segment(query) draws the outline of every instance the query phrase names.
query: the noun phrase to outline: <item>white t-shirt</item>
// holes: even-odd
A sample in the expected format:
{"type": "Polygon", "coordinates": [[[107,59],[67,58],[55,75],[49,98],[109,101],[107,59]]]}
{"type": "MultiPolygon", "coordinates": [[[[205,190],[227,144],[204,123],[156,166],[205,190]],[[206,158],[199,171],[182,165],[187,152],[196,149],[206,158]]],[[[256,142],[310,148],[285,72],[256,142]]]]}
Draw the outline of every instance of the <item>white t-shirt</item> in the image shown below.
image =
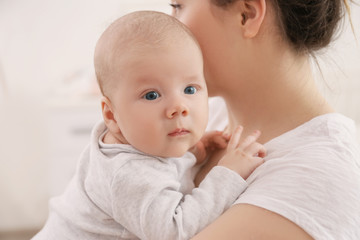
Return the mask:
{"type": "Polygon", "coordinates": [[[302,228],[316,240],[360,240],[360,153],[358,144],[356,140],[356,127],[352,120],[340,114],[332,113],[317,117],[302,125],[266,143],[267,154],[264,164],[257,168],[247,180],[248,188],[238,199],[234,204],[245,203],[255,205],[277,213],[289,219],[302,228]]]}

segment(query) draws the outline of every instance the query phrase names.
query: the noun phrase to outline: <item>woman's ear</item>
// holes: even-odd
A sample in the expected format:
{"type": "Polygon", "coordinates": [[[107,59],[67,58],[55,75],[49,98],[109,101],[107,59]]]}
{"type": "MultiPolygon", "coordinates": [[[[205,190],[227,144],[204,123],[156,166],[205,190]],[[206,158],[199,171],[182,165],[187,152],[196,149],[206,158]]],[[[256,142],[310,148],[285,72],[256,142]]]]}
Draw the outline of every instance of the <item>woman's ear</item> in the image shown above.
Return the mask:
{"type": "Polygon", "coordinates": [[[240,22],[241,26],[243,29],[243,33],[245,38],[251,38],[255,37],[258,33],[263,22],[265,16],[266,10],[266,0],[241,0],[243,1],[238,1],[240,14],[240,22]]]}
{"type": "Polygon", "coordinates": [[[102,113],[105,124],[111,133],[115,134],[119,134],[121,132],[119,126],[118,128],[117,122],[115,118],[113,107],[110,100],[107,97],[103,96],[101,100],[101,103],[102,113]]]}

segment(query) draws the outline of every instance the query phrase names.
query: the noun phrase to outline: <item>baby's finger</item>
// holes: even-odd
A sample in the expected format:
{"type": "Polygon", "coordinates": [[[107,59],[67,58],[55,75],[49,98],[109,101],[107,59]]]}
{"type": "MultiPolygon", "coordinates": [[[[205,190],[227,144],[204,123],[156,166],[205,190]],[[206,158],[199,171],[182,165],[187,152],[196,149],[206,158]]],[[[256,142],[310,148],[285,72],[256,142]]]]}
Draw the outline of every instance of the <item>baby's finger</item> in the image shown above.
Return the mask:
{"type": "Polygon", "coordinates": [[[264,146],[263,145],[263,149],[262,147],[258,152],[258,157],[263,158],[266,156],[267,152],[264,146]]]}
{"type": "Polygon", "coordinates": [[[222,136],[223,134],[223,132],[221,131],[216,131],[218,130],[212,132],[213,136],[222,136]]]}
{"type": "Polygon", "coordinates": [[[248,136],[239,144],[238,148],[242,149],[243,150],[247,149],[250,145],[254,143],[259,137],[261,133],[261,132],[257,130],[252,133],[252,134],[248,136]]]}
{"type": "Polygon", "coordinates": [[[204,143],[205,147],[209,147],[212,143],[214,138],[218,136],[222,136],[222,132],[220,131],[209,131],[211,132],[206,132],[202,138],[201,139],[202,142],[204,143]]]}
{"type": "Polygon", "coordinates": [[[261,144],[257,142],[254,142],[244,150],[246,153],[252,156],[257,156],[261,158],[265,157],[266,155],[266,151],[265,147],[261,144]]]}
{"type": "Polygon", "coordinates": [[[231,136],[231,134],[225,133],[224,132],[222,136],[228,141],[230,140],[231,136]]]}
{"type": "Polygon", "coordinates": [[[209,140],[207,147],[208,148],[212,149],[213,150],[217,148],[222,149],[226,148],[227,146],[227,140],[221,135],[216,135],[218,136],[214,136],[210,139],[209,140]]]}
{"type": "Polygon", "coordinates": [[[227,147],[228,143],[227,139],[226,139],[222,136],[216,136],[213,140],[213,146],[214,144],[217,148],[221,148],[222,149],[227,147]]]}
{"type": "Polygon", "coordinates": [[[228,145],[227,149],[230,150],[237,148],[239,142],[243,129],[243,127],[242,126],[238,126],[235,130],[230,139],[228,145]]]}

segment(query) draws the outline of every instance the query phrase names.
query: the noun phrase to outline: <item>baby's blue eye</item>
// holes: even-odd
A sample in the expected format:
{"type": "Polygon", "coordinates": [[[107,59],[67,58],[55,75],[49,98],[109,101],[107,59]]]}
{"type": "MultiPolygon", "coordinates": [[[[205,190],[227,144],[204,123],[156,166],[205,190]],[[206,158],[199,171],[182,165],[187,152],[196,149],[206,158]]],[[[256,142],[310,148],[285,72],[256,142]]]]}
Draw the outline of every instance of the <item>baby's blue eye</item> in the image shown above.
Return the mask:
{"type": "Polygon", "coordinates": [[[158,98],[159,97],[159,93],[155,92],[156,91],[152,91],[147,93],[146,93],[144,97],[145,99],[150,100],[154,100],[158,98]]]}
{"type": "Polygon", "coordinates": [[[189,86],[185,88],[184,91],[185,94],[194,94],[198,91],[197,90],[196,88],[192,86],[189,86]]]}

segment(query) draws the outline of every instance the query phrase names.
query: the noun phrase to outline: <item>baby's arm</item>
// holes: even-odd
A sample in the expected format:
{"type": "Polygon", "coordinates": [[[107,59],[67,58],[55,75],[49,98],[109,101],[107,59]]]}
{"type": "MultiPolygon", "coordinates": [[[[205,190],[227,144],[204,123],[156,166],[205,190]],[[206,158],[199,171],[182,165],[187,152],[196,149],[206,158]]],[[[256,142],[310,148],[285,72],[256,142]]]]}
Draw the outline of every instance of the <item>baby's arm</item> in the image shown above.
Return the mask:
{"type": "Polygon", "coordinates": [[[122,167],[118,172],[117,176],[113,179],[111,188],[113,197],[111,206],[112,214],[112,218],[138,237],[143,240],[150,239],[164,240],[189,239],[222,214],[226,209],[230,207],[247,186],[245,180],[237,173],[225,167],[217,166],[212,169],[202,182],[198,188],[194,188],[190,194],[185,195],[181,193],[180,188],[181,188],[180,181],[177,176],[178,172],[175,166],[164,160],[152,159],[148,158],[131,160],[122,167]]]}

